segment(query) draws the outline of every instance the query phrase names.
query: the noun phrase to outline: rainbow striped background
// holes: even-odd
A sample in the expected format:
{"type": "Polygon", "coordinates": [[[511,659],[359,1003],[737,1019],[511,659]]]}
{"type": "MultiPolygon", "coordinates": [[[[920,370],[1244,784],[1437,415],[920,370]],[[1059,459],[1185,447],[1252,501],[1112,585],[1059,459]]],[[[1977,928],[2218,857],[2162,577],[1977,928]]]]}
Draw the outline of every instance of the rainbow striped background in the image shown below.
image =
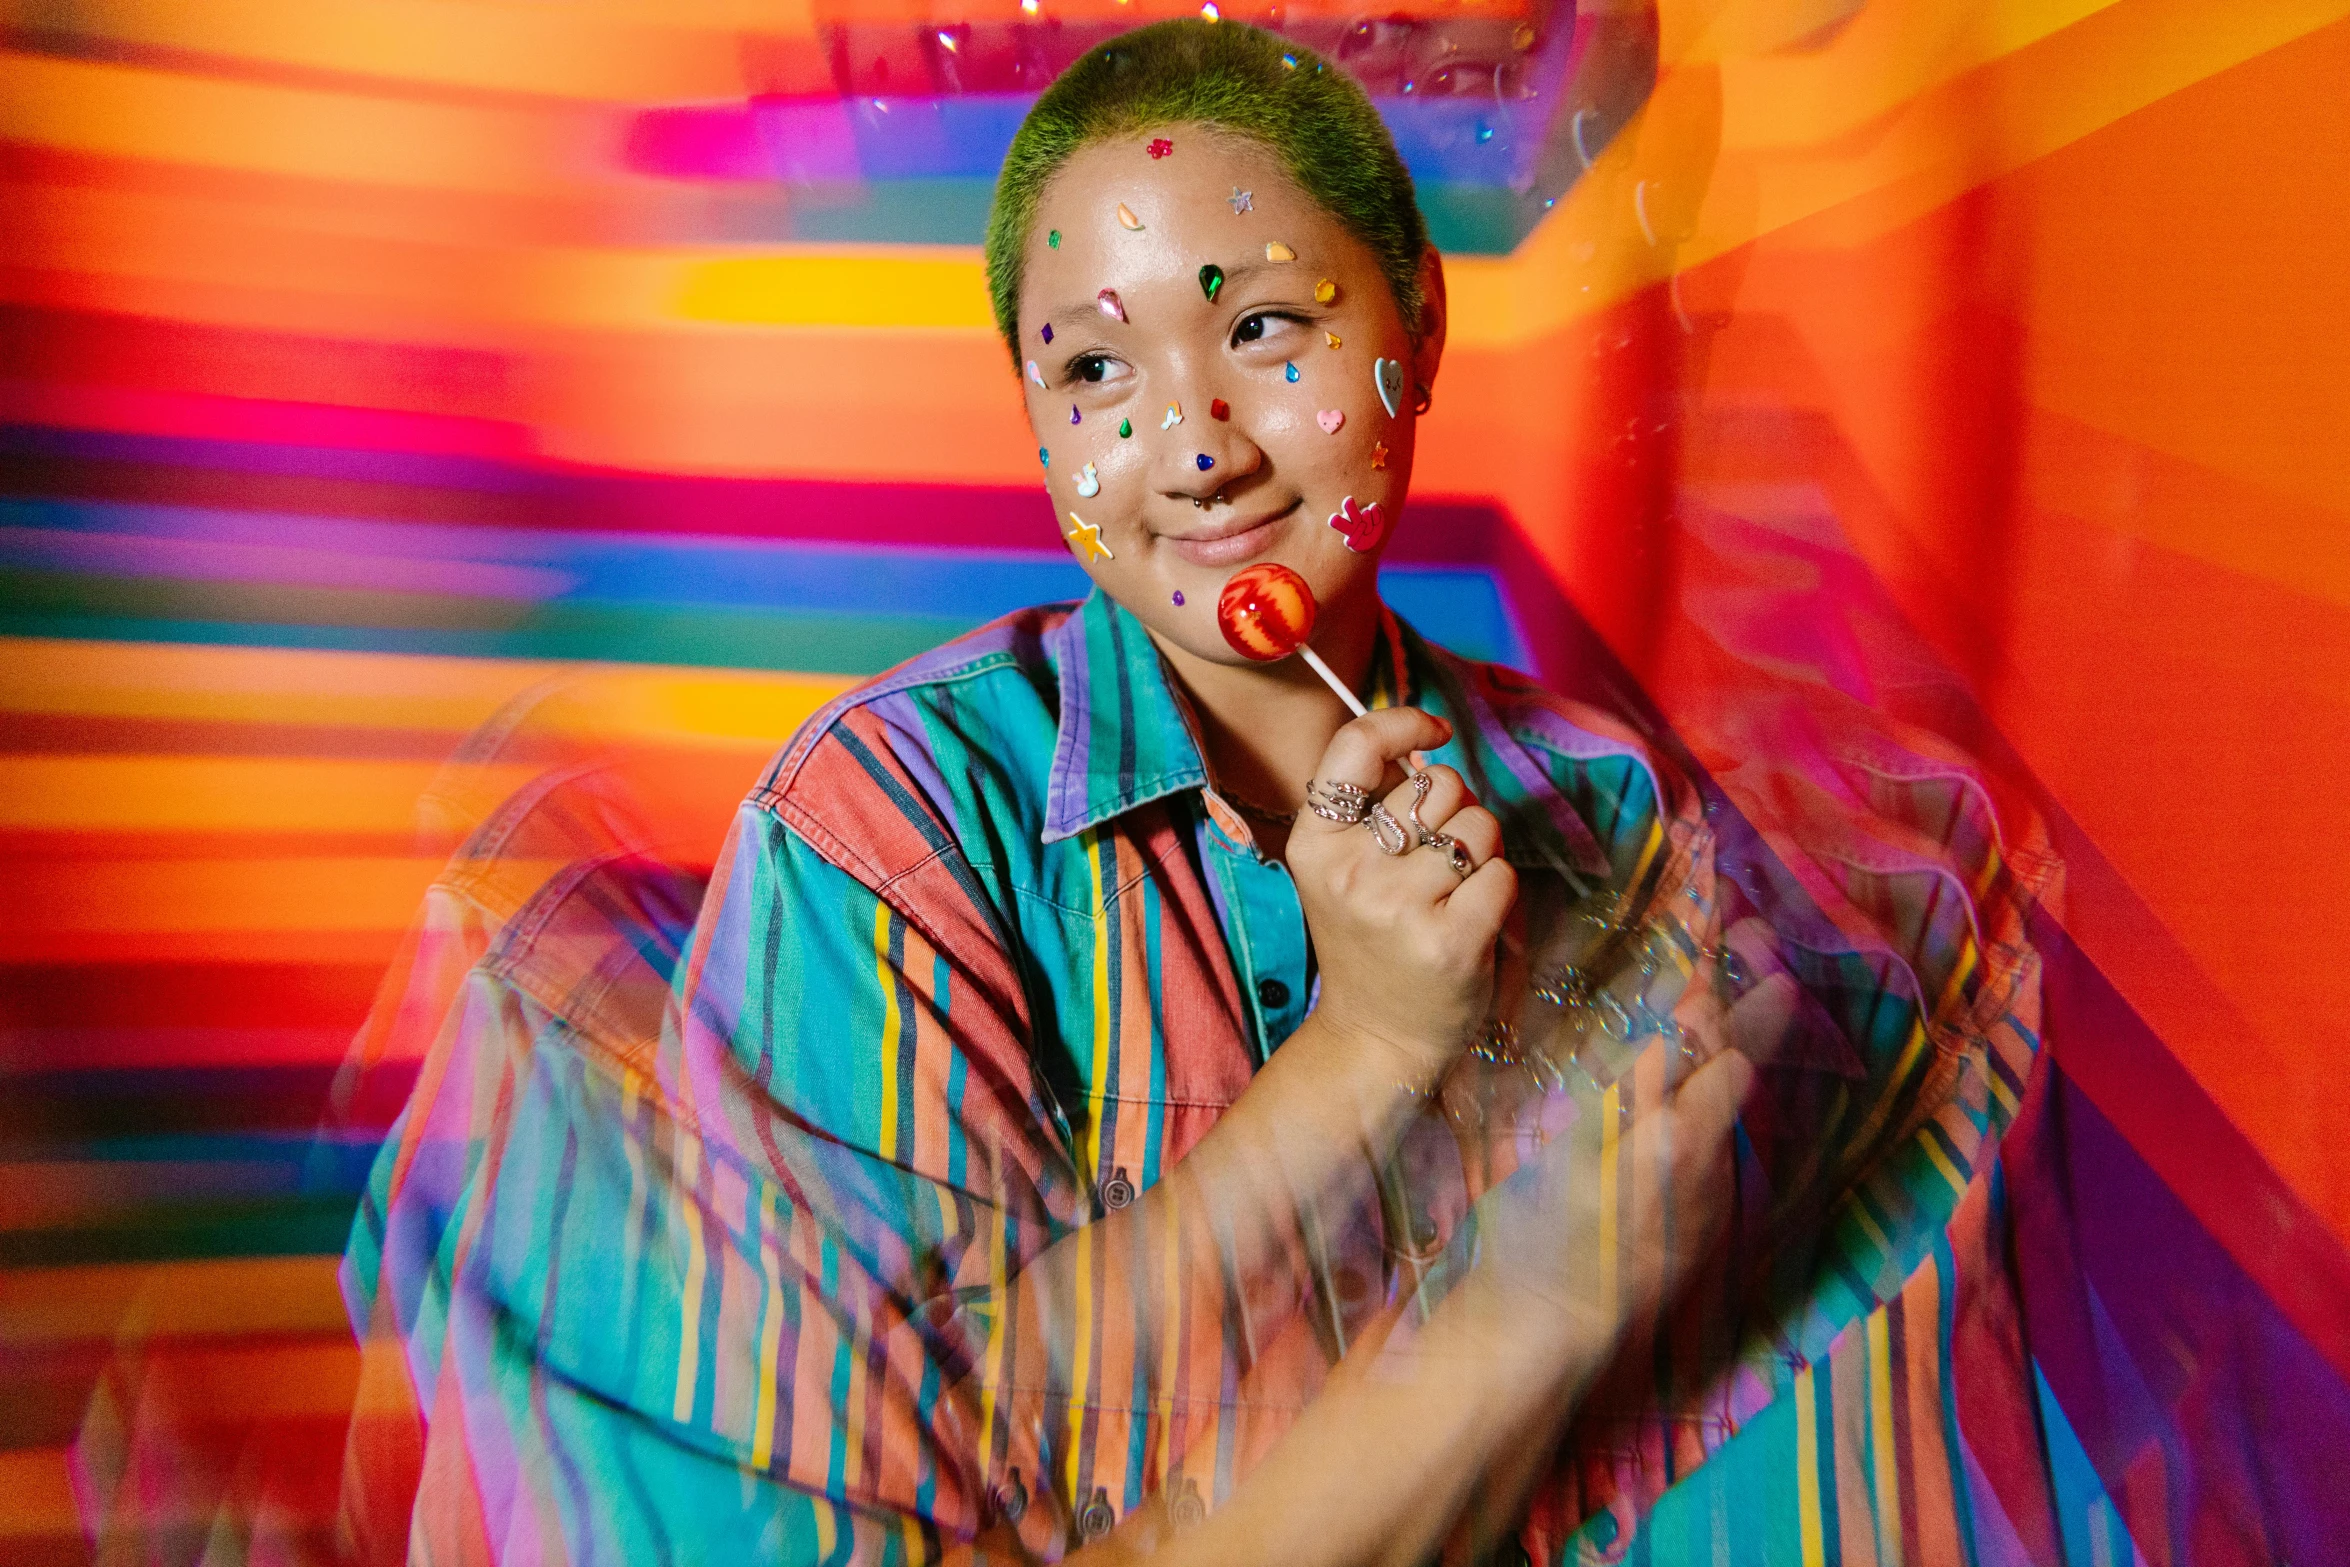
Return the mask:
{"type": "MultiPolygon", "coordinates": [[[[549,723],[662,769],[680,853],[709,855],[731,800],[798,718],[846,683],[1014,606],[1078,591],[1050,518],[973,249],[995,160],[1039,84],[1093,40],[1174,8],[1143,0],[575,0],[562,7],[484,0],[7,0],[0,18],[0,1158],[0,1558],[190,1557],[224,1517],[300,1551],[328,1539],[347,1417],[369,1399],[332,1275],[354,1195],[398,1091],[331,1105],[336,1070],[473,793],[521,781],[446,767],[464,735],[582,659],[549,723]]],[[[2336,806],[2350,748],[2350,6],[2343,0],[1617,0],[1414,0],[1369,17],[1319,3],[1281,8],[1278,23],[1360,73],[1394,126],[1450,263],[1455,334],[1388,585],[1399,609],[1457,649],[1554,675],[1600,644],[1705,754],[1698,603],[1720,574],[1704,521],[1729,512],[1828,541],[1847,569],[1813,587],[1918,639],[1962,742],[2048,823],[2068,868],[2050,1034],[2065,1090],[2109,1135],[2084,1171],[2160,1218],[2180,1260],[2161,1310],[2237,1313],[2241,1375],[2299,1344],[2350,1408],[2350,1099],[2334,1060],[2350,1037],[2350,851],[2336,806]]],[[[2164,1424],[2083,1383],[2055,1388],[2099,1468],[2125,1475],[2164,1424]]],[[[2168,1561],[2181,1490],[2113,1485],[2144,1560],[2168,1561]]],[[[2083,1291],[2158,1288],[2116,1260],[2083,1291]]],[[[2192,1366],[2152,1398],[2207,1396],[2192,1366]]]]}

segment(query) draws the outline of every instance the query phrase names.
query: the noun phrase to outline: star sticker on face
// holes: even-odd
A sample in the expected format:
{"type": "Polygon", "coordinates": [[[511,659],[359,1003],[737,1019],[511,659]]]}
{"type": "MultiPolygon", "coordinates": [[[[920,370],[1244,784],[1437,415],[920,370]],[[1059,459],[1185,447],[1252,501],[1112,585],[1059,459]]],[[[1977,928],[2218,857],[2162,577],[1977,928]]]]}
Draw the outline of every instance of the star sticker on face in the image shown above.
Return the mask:
{"type": "Polygon", "coordinates": [[[1089,524],[1072,512],[1067,514],[1073,526],[1063,537],[1070,540],[1084,563],[1089,565],[1098,560],[1114,558],[1113,552],[1101,538],[1098,525],[1089,524]]]}
{"type": "Polygon", "coordinates": [[[1375,470],[1384,470],[1387,465],[1388,449],[1382,441],[1374,445],[1370,455],[1370,466],[1375,470]]]}
{"type": "Polygon", "coordinates": [[[1235,186],[1231,195],[1228,199],[1236,216],[1253,210],[1253,193],[1235,186]]]}

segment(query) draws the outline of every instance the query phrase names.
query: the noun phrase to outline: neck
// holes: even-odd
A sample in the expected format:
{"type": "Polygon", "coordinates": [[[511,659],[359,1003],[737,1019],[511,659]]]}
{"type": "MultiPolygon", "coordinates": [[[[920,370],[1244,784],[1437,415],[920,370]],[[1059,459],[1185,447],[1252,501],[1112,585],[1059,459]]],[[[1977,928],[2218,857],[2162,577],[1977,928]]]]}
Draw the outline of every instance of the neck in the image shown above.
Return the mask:
{"type": "MultiPolygon", "coordinates": [[[[1210,662],[1162,640],[1160,648],[1184,686],[1200,724],[1211,772],[1220,787],[1257,805],[1283,811],[1295,810],[1333,735],[1353,714],[1302,659],[1290,658],[1268,666],[1210,662]]],[[[1378,647],[1380,604],[1374,580],[1366,580],[1358,592],[1320,606],[1312,646],[1340,679],[1359,691],[1378,647]]]]}

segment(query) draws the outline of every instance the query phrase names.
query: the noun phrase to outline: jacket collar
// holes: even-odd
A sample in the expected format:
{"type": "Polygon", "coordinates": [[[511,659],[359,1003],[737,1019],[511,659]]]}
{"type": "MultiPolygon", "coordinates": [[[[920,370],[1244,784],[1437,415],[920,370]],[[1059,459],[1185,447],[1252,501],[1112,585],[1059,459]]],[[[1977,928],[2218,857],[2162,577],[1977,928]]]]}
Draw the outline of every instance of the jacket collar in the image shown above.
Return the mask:
{"type": "MultiPolygon", "coordinates": [[[[1209,775],[1193,721],[1159,653],[1138,619],[1097,588],[1043,640],[1058,681],[1060,704],[1055,753],[1049,780],[1042,838],[1049,843],[1072,837],[1132,808],[1176,792],[1208,786],[1209,775]]],[[[1414,639],[1392,613],[1383,609],[1380,641],[1363,698],[1374,709],[1411,700],[1416,687],[1414,639]]],[[[1454,716],[1440,704],[1430,710],[1454,716]]]]}
{"type": "Polygon", "coordinates": [[[1055,753],[1049,778],[1042,838],[1049,843],[1072,837],[1140,804],[1207,783],[1207,772],[1200,747],[1155,644],[1135,617],[1097,588],[1045,637],[1046,652],[1057,673],[1060,701],[1055,753]]]}
{"type": "MultiPolygon", "coordinates": [[[[1138,619],[1097,588],[1043,638],[1058,681],[1060,708],[1042,834],[1045,843],[1068,839],[1149,801],[1209,785],[1209,774],[1189,711],[1156,647],[1138,619]]],[[[1590,833],[1452,659],[1382,609],[1380,640],[1362,697],[1370,708],[1412,703],[1452,723],[1455,737],[1430,758],[1457,768],[1505,820],[1505,855],[1522,866],[1556,864],[1562,855],[1586,872],[1604,873],[1606,864],[1590,833]]]]}

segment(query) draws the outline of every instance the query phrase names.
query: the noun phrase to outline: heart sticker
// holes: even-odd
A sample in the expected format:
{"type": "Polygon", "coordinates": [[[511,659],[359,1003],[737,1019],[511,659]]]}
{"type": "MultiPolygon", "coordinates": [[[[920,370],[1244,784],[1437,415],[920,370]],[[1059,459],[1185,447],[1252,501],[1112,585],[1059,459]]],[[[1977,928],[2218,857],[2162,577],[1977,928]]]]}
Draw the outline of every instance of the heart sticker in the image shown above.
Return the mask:
{"type": "Polygon", "coordinates": [[[1340,510],[1328,519],[1330,526],[1340,532],[1350,550],[1365,554],[1375,549],[1384,537],[1387,526],[1378,502],[1360,506],[1351,495],[1342,502],[1340,510]]]}
{"type": "Polygon", "coordinates": [[[1075,482],[1075,489],[1081,498],[1091,498],[1098,495],[1100,487],[1095,465],[1088,462],[1080,472],[1075,482]]]}
{"type": "Polygon", "coordinates": [[[1343,409],[1321,410],[1317,414],[1317,421],[1326,433],[1336,434],[1344,424],[1345,416],[1343,409]]]}
{"type": "Polygon", "coordinates": [[[1403,382],[1403,374],[1400,362],[1381,358],[1375,361],[1374,372],[1376,390],[1389,417],[1397,417],[1403,382]]]}

